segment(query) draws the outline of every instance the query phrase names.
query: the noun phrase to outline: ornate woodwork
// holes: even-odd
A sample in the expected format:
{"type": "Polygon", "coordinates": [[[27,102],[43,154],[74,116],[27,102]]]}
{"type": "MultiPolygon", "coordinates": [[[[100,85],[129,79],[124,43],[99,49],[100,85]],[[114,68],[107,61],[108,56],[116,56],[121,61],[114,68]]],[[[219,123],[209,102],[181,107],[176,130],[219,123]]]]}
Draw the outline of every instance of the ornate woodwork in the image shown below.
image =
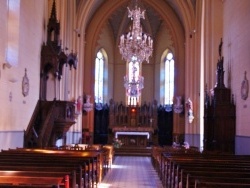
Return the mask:
{"type": "MultiPolygon", "coordinates": [[[[56,15],[56,11],[55,0],[54,0],[51,12],[51,14],[47,27],[47,40],[45,45],[45,42],[42,46],[41,53],[41,71],[40,90],[41,88],[40,95],[40,99],[42,100],[46,100],[48,74],[51,73],[56,79],[60,81],[62,76],[63,70],[64,65],[69,65],[71,70],[71,67],[77,68],[77,56],[76,54],[72,52],[68,54],[67,54],[63,51],[68,49],[62,49],[60,37],[60,24],[57,19],[56,15]]],[[[55,89],[56,91],[56,87],[55,85],[55,89]]]]}
{"type": "Polygon", "coordinates": [[[120,135],[119,138],[123,144],[123,146],[128,146],[143,147],[147,147],[149,143],[148,144],[148,140],[146,136],[144,135],[145,136],[141,135],[120,135]]]}
{"type": "Polygon", "coordinates": [[[230,89],[225,87],[224,82],[223,56],[221,56],[222,40],[219,47],[219,59],[217,65],[217,82],[214,88],[210,94],[207,90],[206,93],[204,112],[204,151],[214,151],[230,153],[235,153],[235,136],[236,114],[236,110],[233,97],[230,89]]]}
{"type": "Polygon", "coordinates": [[[111,143],[115,137],[116,133],[120,133],[117,139],[122,139],[123,145],[128,146],[146,146],[151,143],[158,144],[158,138],[156,134],[157,130],[157,117],[158,119],[157,110],[157,102],[155,101],[151,103],[147,104],[145,103],[141,106],[137,105],[133,106],[133,105],[126,106],[121,103],[120,104],[116,103],[112,100],[110,100],[109,111],[109,133],[108,142],[111,143]],[[150,135],[148,138],[144,135],[139,135],[139,133],[147,133],[150,135]]]}
{"type": "Polygon", "coordinates": [[[157,102],[155,101],[151,104],[147,104],[145,103],[141,106],[137,105],[135,106],[131,105],[127,106],[121,103],[120,104],[116,103],[112,100],[110,100],[110,109],[109,124],[109,128],[113,129],[113,128],[117,126],[120,127],[124,126],[131,127],[151,127],[156,128],[157,126],[157,102]]]}
{"type": "MultiPolygon", "coordinates": [[[[60,81],[62,76],[63,70],[64,65],[76,68],[77,64],[77,56],[73,52],[69,54],[65,54],[61,46],[60,37],[60,25],[56,17],[56,11],[55,0],[53,2],[51,14],[47,27],[47,43],[42,45],[41,56],[40,99],[37,104],[28,126],[24,136],[24,147],[36,147],[40,148],[47,147],[54,147],[58,139],[62,139],[66,142],[66,133],[69,129],[75,122],[75,103],[67,101],[57,101],[55,95],[54,101],[46,101],[47,85],[48,74],[51,73],[54,77],[60,81]]],[[[56,84],[53,89],[56,91],[56,84]]]]}
{"type": "Polygon", "coordinates": [[[58,101],[43,101],[39,100],[37,104],[29,124],[24,134],[24,148],[34,148],[55,147],[57,139],[63,139],[65,143],[66,134],[69,129],[75,122],[75,106],[74,102],[58,101]]]}
{"type": "MultiPolygon", "coordinates": [[[[172,145],[173,139],[173,112],[166,112],[164,105],[157,106],[157,101],[147,104],[145,103],[141,106],[136,105],[134,106],[131,105],[127,106],[120,103],[115,102],[111,99],[109,105],[97,104],[94,115],[94,144],[112,144],[113,140],[117,138],[123,142],[123,146],[139,146],[137,147],[152,145],[152,144],[157,145],[172,145]]],[[[83,134],[83,137],[86,137],[86,134],[83,134]]]]}

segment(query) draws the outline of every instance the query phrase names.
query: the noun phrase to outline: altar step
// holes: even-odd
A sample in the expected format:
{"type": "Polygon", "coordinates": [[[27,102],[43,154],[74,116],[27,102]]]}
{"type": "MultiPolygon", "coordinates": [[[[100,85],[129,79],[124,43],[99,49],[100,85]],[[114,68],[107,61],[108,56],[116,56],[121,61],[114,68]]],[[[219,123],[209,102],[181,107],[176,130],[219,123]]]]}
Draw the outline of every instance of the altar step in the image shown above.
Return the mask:
{"type": "Polygon", "coordinates": [[[115,155],[118,156],[151,156],[152,147],[151,149],[151,147],[127,147],[123,146],[120,148],[115,148],[115,155]]]}

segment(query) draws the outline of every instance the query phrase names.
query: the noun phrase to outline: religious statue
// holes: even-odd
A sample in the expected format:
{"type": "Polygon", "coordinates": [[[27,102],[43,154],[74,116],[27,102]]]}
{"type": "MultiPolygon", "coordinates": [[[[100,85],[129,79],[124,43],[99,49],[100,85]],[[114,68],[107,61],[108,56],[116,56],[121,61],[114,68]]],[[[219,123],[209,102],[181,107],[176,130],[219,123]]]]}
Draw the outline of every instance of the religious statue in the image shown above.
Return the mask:
{"type": "Polygon", "coordinates": [[[186,103],[186,107],[188,111],[188,117],[189,123],[193,123],[192,122],[194,118],[193,113],[193,104],[190,98],[188,98],[186,103]]]}
{"type": "Polygon", "coordinates": [[[221,41],[219,47],[219,57],[222,57],[222,48],[223,42],[221,37],[221,41]]]}
{"type": "Polygon", "coordinates": [[[221,41],[219,45],[219,57],[217,65],[217,80],[216,87],[223,88],[225,87],[224,82],[224,72],[223,68],[224,70],[223,65],[224,57],[222,55],[222,47],[223,43],[221,38],[221,41]]]}
{"type": "Polygon", "coordinates": [[[82,96],[79,96],[77,99],[76,104],[77,108],[77,112],[75,113],[80,114],[82,110],[82,103],[83,105],[82,100],[82,96]]]}
{"type": "Polygon", "coordinates": [[[223,42],[221,38],[221,41],[219,45],[219,57],[217,65],[217,69],[221,71],[223,71],[223,61],[222,52],[222,48],[223,42]]]}
{"type": "Polygon", "coordinates": [[[181,103],[182,97],[181,96],[177,96],[176,98],[177,102],[174,106],[174,112],[177,113],[182,113],[183,109],[183,105],[181,103]]]}

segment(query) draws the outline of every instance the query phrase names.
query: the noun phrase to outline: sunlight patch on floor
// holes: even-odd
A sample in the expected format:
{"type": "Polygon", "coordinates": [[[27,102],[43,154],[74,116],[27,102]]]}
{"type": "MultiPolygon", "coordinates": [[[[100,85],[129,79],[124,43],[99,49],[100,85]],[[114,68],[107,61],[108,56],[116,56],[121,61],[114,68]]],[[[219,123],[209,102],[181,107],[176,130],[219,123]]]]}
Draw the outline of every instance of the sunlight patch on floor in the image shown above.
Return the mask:
{"type": "Polygon", "coordinates": [[[128,167],[125,165],[118,165],[112,164],[111,169],[123,169],[128,167]]]}
{"type": "Polygon", "coordinates": [[[98,188],[108,188],[112,186],[109,184],[104,183],[100,183],[98,186],[98,188]]]}

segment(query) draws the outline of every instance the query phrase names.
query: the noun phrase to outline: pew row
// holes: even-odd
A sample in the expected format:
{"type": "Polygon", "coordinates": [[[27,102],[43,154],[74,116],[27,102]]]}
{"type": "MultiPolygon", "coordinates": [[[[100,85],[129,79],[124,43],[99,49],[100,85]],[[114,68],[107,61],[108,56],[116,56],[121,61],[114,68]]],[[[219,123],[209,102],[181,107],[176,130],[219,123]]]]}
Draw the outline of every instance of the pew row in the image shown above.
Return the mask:
{"type": "Polygon", "coordinates": [[[229,187],[238,184],[238,187],[250,187],[250,156],[239,156],[227,154],[209,153],[204,153],[189,151],[185,149],[167,148],[159,147],[161,148],[153,148],[152,155],[152,161],[155,168],[158,172],[164,187],[176,188],[187,187],[229,187]]]}
{"type": "Polygon", "coordinates": [[[70,187],[74,188],[78,186],[79,187],[97,187],[97,185],[102,179],[106,172],[109,167],[109,163],[106,154],[107,150],[76,151],[68,150],[44,149],[32,149],[19,148],[15,149],[3,150],[0,153],[0,169],[3,173],[1,177],[3,176],[2,181],[0,181],[0,185],[13,186],[22,186],[25,184],[30,186],[28,187],[38,187],[38,185],[46,187],[64,187],[68,188],[70,187]],[[54,174],[61,177],[55,177],[53,181],[42,181],[42,179],[52,179],[53,175],[54,174]],[[10,178],[10,173],[4,173],[4,171],[9,172],[7,171],[17,172],[11,174],[14,178],[10,178]],[[36,178],[36,174],[40,179],[36,178]],[[38,174],[40,174],[41,177],[39,177],[38,174]],[[37,172],[43,172],[41,173],[36,173],[37,172]],[[34,177],[32,178],[31,173],[34,177]],[[33,174],[30,172],[34,172],[33,174]],[[45,175],[47,172],[47,176],[45,175]]]}

